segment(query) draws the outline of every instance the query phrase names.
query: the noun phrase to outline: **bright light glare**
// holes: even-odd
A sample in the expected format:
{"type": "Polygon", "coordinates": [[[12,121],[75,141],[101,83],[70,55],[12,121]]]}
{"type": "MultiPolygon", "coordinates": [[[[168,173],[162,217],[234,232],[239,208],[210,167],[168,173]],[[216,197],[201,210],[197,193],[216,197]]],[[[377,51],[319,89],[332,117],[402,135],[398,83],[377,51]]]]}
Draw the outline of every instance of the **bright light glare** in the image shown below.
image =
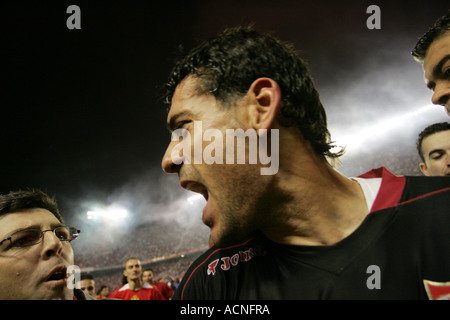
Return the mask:
{"type": "MultiPolygon", "coordinates": [[[[359,146],[366,140],[369,138],[372,138],[378,135],[385,134],[390,130],[401,127],[402,123],[403,123],[410,119],[423,113],[431,110],[437,107],[433,105],[427,105],[413,111],[403,114],[399,116],[388,119],[384,121],[381,121],[370,127],[357,132],[358,133],[349,136],[337,139],[337,144],[355,149],[359,146]]],[[[341,148],[336,147],[330,151],[337,151],[341,148]]]]}
{"type": "Polygon", "coordinates": [[[124,219],[128,214],[127,210],[121,209],[112,208],[108,209],[92,211],[88,211],[87,214],[87,219],[105,218],[105,219],[117,221],[118,220],[124,219]]]}
{"type": "Polygon", "coordinates": [[[194,202],[195,201],[199,199],[201,199],[204,197],[200,194],[196,194],[196,195],[191,196],[186,200],[190,203],[188,204],[193,204],[194,202]]]}

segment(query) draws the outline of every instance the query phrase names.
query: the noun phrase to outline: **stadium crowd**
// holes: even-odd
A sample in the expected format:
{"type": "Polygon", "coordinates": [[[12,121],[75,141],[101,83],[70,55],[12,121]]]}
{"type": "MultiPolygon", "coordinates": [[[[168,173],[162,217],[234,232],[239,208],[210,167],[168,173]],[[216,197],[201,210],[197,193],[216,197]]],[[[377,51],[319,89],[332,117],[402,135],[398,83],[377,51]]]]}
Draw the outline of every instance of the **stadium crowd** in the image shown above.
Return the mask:
{"type": "Polygon", "coordinates": [[[118,227],[111,227],[105,230],[105,226],[92,224],[89,229],[81,231],[84,235],[72,243],[75,256],[75,264],[81,268],[82,274],[89,273],[94,275],[96,286],[99,290],[103,286],[108,286],[111,292],[122,285],[122,271],[125,260],[131,257],[136,257],[140,259],[144,267],[151,267],[154,271],[155,279],[169,283],[175,283],[182,277],[185,271],[193,261],[208,245],[208,229],[199,222],[195,225],[189,226],[187,230],[176,222],[155,221],[134,227],[126,232],[118,227]]]}

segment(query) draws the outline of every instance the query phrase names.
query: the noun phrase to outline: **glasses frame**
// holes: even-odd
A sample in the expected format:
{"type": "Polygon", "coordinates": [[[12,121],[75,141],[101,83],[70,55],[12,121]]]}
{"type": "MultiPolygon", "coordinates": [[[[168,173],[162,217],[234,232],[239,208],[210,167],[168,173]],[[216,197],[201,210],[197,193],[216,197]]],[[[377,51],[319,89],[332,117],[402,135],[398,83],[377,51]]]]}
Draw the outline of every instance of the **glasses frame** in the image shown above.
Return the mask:
{"type": "Polygon", "coordinates": [[[0,247],[5,241],[9,240],[10,242],[10,246],[11,248],[13,244],[12,240],[13,236],[19,233],[29,231],[39,231],[40,233],[39,237],[37,241],[26,245],[17,245],[13,247],[28,247],[41,243],[44,237],[44,233],[50,231],[52,231],[55,235],[61,242],[65,241],[70,242],[75,239],[79,236],[80,230],[74,227],[70,227],[65,225],[61,225],[59,226],[58,226],[53,229],[43,230],[32,228],[28,229],[20,230],[11,234],[11,236],[0,241],[0,247]],[[60,239],[56,233],[56,230],[60,228],[67,228],[69,231],[70,236],[71,234],[71,239],[60,239]]]}

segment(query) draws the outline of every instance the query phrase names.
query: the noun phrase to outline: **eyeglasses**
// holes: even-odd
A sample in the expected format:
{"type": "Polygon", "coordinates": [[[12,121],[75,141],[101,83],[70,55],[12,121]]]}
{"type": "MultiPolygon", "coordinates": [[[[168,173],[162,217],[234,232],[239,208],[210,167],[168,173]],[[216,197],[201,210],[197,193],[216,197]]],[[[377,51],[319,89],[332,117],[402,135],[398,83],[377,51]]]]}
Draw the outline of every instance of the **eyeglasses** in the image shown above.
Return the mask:
{"type": "Polygon", "coordinates": [[[34,245],[39,243],[43,240],[44,232],[52,231],[55,235],[60,241],[67,241],[69,242],[77,238],[81,230],[63,225],[57,227],[53,229],[46,230],[34,229],[27,229],[18,231],[14,233],[9,237],[5,239],[0,242],[0,246],[5,242],[9,240],[10,244],[8,248],[17,247],[25,247],[34,245]]]}

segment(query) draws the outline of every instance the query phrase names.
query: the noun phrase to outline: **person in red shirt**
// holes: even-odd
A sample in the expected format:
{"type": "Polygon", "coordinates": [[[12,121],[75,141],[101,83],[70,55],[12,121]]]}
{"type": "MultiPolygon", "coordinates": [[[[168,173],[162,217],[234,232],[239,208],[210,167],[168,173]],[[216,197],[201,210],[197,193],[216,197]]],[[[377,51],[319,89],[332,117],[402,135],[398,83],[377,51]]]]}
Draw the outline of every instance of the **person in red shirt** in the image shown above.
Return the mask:
{"type": "Polygon", "coordinates": [[[153,277],[153,270],[151,269],[147,269],[143,271],[142,275],[142,279],[144,283],[149,283],[149,284],[157,287],[165,299],[169,300],[171,299],[174,292],[172,288],[166,283],[162,281],[156,281],[153,277]]]}
{"type": "Polygon", "coordinates": [[[144,282],[141,280],[142,272],[142,268],[140,260],[136,258],[129,258],[126,262],[123,274],[127,281],[127,283],[112,293],[109,298],[125,300],[164,300],[164,298],[156,287],[144,282]]]}

